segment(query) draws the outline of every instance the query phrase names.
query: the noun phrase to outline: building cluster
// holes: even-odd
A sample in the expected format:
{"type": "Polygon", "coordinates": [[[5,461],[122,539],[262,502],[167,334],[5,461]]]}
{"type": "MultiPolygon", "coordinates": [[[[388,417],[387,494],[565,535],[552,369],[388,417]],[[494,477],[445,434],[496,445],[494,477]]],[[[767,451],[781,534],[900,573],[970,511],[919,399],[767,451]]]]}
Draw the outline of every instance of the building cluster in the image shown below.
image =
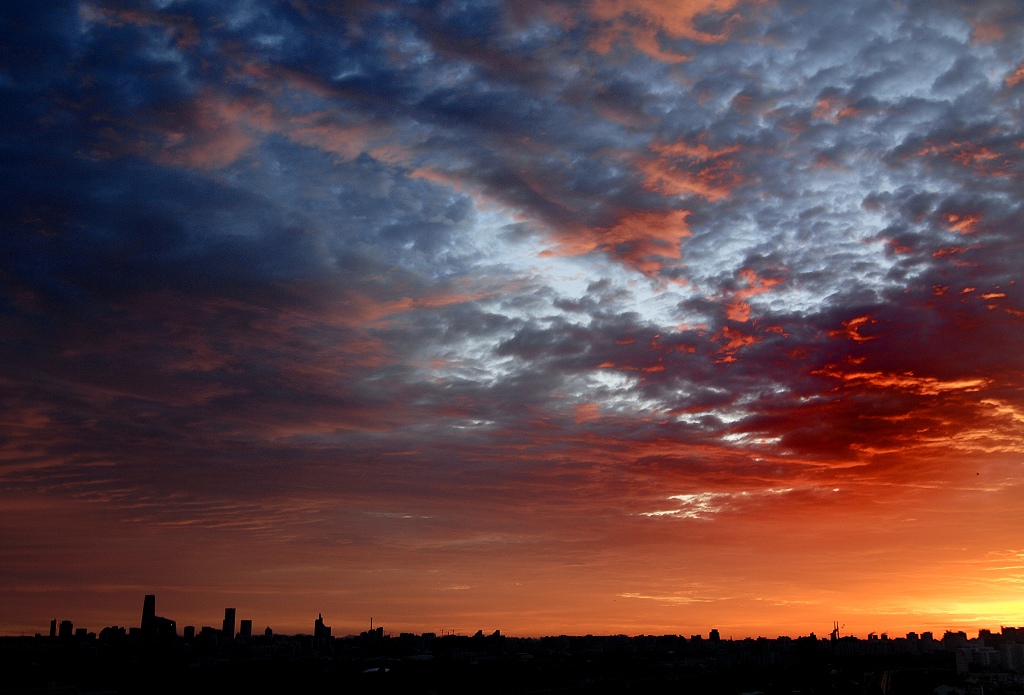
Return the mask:
{"type": "Polygon", "coordinates": [[[827,640],[814,636],[725,640],[715,628],[705,635],[565,636],[518,638],[480,631],[472,636],[402,633],[394,637],[378,626],[352,637],[336,638],[321,614],[316,617],[311,635],[275,636],[270,627],[254,638],[251,619],[236,620],[236,608],[226,608],[220,628],[185,626],[179,636],[176,621],[156,615],[156,596],[148,594],[145,598],[139,627],[106,627],[97,635],[66,620],[50,622],[50,635],[52,644],[165,645],[204,650],[210,654],[231,655],[246,654],[254,658],[303,657],[342,659],[365,658],[431,660],[454,664],[470,664],[586,657],[655,659],[692,673],[724,672],[737,669],[793,668],[808,659],[869,660],[885,659],[894,663],[941,664],[961,677],[1009,678],[1024,687],[1024,627],[1002,627],[998,633],[982,629],[974,639],[963,632],[947,631],[938,639],[930,632],[910,632],[902,637],[871,633],[865,639],[840,635],[838,623],[827,640]]]}
{"type": "MultiPolygon", "coordinates": [[[[102,629],[98,635],[85,628],[75,628],[71,620],[51,620],[49,635],[52,639],[107,643],[129,641],[142,644],[164,643],[183,640],[190,641],[197,639],[216,642],[231,641],[245,641],[253,638],[252,619],[237,620],[236,607],[224,608],[224,617],[220,627],[203,626],[197,631],[196,626],[188,625],[184,626],[179,636],[176,621],[156,615],[156,595],[145,595],[142,614],[139,627],[110,626],[102,629]]],[[[312,635],[315,644],[322,646],[333,642],[332,628],[325,623],[321,613],[314,621],[312,635]]],[[[384,627],[373,627],[371,617],[371,628],[355,638],[367,643],[381,643],[391,637],[384,632],[384,627]]],[[[274,637],[274,631],[268,625],[262,634],[265,639],[274,637]]],[[[429,639],[435,637],[434,633],[425,633],[423,637],[429,639]]]]}
{"type": "MultiPolygon", "coordinates": [[[[840,635],[838,624],[827,639],[814,636],[725,640],[717,629],[705,634],[683,635],[507,637],[498,630],[467,635],[424,633],[389,634],[380,625],[348,637],[335,637],[320,613],[312,623],[312,634],[275,635],[270,628],[254,636],[250,619],[237,620],[236,608],[226,608],[220,627],[185,626],[180,633],[174,620],[157,615],[155,595],[146,595],[138,627],[106,627],[97,635],[68,621],[51,621],[49,638],[0,638],[0,670],[22,671],[24,683],[49,682],[49,674],[63,665],[67,679],[77,678],[81,669],[102,669],[107,663],[148,669],[153,663],[163,664],[185,684],[195,673],[257,679],[257,674],[275,674],[333,685],[369,674],[386,674],[409,684],[475,683],[489,673],[517,679],[523,693],[547,686],[551,677],[570,689],[581,683],[601,683],[612,689],[662,683],[702,692],[753,692],[765,684],[788,682],[789,692],[930,692],[946,684],[967,694],[983,687],[986,695],[1024,692],[1024,627],[1004,627],[998,632],[983,629],[972,639],[963,632],[946,631],[940,638],[927,631],[898,637],[871,633],[866,639],[840,635]]],[[[95,675],[97,684],[113,678],[110,674],[95,675]]]]}
{"type": "MultiPolygon", "coordinates": [[[[920,655],[939,653],[955,655],[958,672],[989,669],[1024,673],[1024,627],[1001,627],[997,634],[983,628],[973,640],[963,632],[948,631],[937,640],[931,632],[909,632],[903,637],[890,638],[887,633],[870,633],[866,639],[840,635],[837,623],[828,640],[818,640],[814,634],[797,638],[723,640],[718,629],[711,629],[706,638],[698,633],[687,638],[679,635],[582,637],[506,638],[497,630],[487,636],[480,630],[472,638],[452,635],[402,633],[394,638],[381,627],[372,627],[372,620],[370,629],[348,639],[363,645],[375,645],[384,652],[405,653],[429,651],[433,645],[445,642],[478,647],[485,642],[490,645],[486,651],[493,653],[495,643],[527,655],[541,646],[566,652],[622,649],[634,651],[659,647],[676,649],[677,653],[703,657],[716,654],[728,661],[728,654],[756,653],[770,656],[759,659],[764,664],[776,663],[800,644],[841,657],[920,655]]],[[[236,620],[236,608],[227,607],[220,627],[204,626],[197,631],[193,625],[184,626],[180,637],[174,620],[156,615],[156,595],[145,595],[139,627],[106,626],[98,635],[80,627],[76,629],[70,620],[51,620],[49,636],[58,640],[97,641],[102,643],[128,640],[144,644],[197,639],[221,642],[253,639],[252,619],[236,620]]],[[[327,651],[344,640],[332,636],[332,629],[319,613],[313,624],[312,644],[327,651]]],[[[262,633],[264,638],[274,638],[273,630],[268,626],[262,633]]]]}
{"type": "Polygon", "coordinates": [[[985,628],[980,630],[977,637],[972,639],[963,631],[946,631],[940,639],[936,639],[932,632],[908,632],[906,636],[892,639],[885,633],[878,635],[871,632],[865,641],[852,637],[839,637],[837,630],[833,631],[830,642],[832,651],[840,656],[899,655],[917,655],[941,652],[954,655],[958,673],[965,674],[973,670],[1001,670],[1024,674],[1024,627],[1001,627],[997,634],[985,628]]]}
{"type": "MultiPolygon", "coordinates": [[[[127,638],[143,643],[164,642],[179,639],[176,621],[156,615],[156,595],[145,595],[141,620],[139,627],[110,626],[102,629],[98,635],[80,627],[76,629],[71,620],[51,620],[49,634],[50,638],[86,640],[97,640],[101,642],[120,641],[127,638]]],[[[236,633],[236,608],[230,607],[225,609],[224,617],[220,628],[205,625],[197,632],[195,626],[190,625],[184,626],[181,637],[187,641],[197,638],[247,639],[252,637],[252,619],[243,619],[238,622],[238,629],[236,633]]],[[[269,637],[273,636],[273,630],[268,626],[264,632],[264,636],[269,637]]],[[[322,617],[316,623],[322,628],[322,617]]],[[[326,630],[326,636],[330,636],[329,626],[326,630]]]]}
{"type": "Polygon", "coordinates": [[[955,651],[957,672],[964,675],[972,670],[1001,670],[1024,674],[1024,627],[1003,627],[997,635],[988,630],[980,630],[977,639],[968,640],[966,634],[962,632],[946,634],[955,635],[951,639],[951,646],[955,651]]]}

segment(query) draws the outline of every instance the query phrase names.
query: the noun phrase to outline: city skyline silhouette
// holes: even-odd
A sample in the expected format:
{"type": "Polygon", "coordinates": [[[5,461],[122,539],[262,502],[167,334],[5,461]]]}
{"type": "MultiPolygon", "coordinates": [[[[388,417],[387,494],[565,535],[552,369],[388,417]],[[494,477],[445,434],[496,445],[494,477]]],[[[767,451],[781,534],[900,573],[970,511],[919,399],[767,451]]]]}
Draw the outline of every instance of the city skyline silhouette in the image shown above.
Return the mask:
{"type": "MultiPolygon", "coordinates": [[[[177,620],[156,615],[156,594],[145,594],[138,625],[111,625],[104,628],[122,631],[125,636],[130,635],[141,641],[157,642],[180,639],[192,639],[198,636],[215,636],[229,640],[253,638],[253,618],[239,618],[235,607],[225,607],[219,628],[209,625],[184,625],[179,629],[177,620]]],[[[391,637],[391,631],[379,625],[375,628],[373,616],[368,617],[368,629],[358,633],[353,632],[346,635],[336,635],[326,623],[322,612],[318,612],[310,630],[294,633],[324,640],[335,638],[350,639],[357,636],[391,637]]],[[[73,637],[95,639],[97,633],[76,625],[68,618],[52,618],[49,623],[49,637],[69,638],[73,637]]],[[[846,625],[833,620],[828,638],[834,642],[841,639],[886,641],[890,639],[888,633],[874,630],[861,636],[844,632],[846,625]]],[[[712,627],[707,629],[705,637],[700,633],[690,635],[690,639],[698,642],[705,638],[712,643],[724,640],[733,641],[733,635],[724,636],[718,628],[712,627]]],[[[485,635],[482,629],[461,633],[453,629],[424,632],[432,637],[441,636],[465,637],[471,634],[478,638],[485,635]]],[[[1004,626],[1000,624],[998,634],[1010,639],[1024,641],[1024,627],[1004,626]]],[[[930,630],[920,632],[912,631],[905,636],[892,636],[894,640],[923,640],[930,643],[936,637],[930,630]]],[[[957,645],[966,638],[966,631],[949,629],[943,631],[946,642],[950,636],[957,636],[957,645]]],[[[273,630],[269,624],[260,634],[266,636],[294,636],[273,630]]],[[[993,629],[980,628],[977,635],[978,640],[993,636],[993,629]]],[[[775,635],[781,639],[800,637],[817,639],[815,631],[804,635],[775,635]]],[[[505,636],[530,638],[553,637],[557,635],[509,635],[505,636]]],[[[608,636],[645,637],[640,635],[600,635],[608,636]]],[[[499,628],[490,635],[496,637],[502,634],[499,628]]],[[[665,633],[677,637],[686,637],[681,633],[665,633]]],[[[753,636],[743,635],[740,640],[748,640],[753,636]]],[[[757,639],[765,639],[766,635],[758,635],[757,639]]],[[[34,636],[41,637],[43,633],[37,632],[34,636]]],[[[567,635],[574,638],[582,635],[567,635]]]]}
{"type": "Polygon", "coordinates": [[[705,693],[767,692],[779,693],[826,692],[892,695],[912,693],[1018,693],[1024,685],[1024,627],[1001,627],[998,632],[982,628],[974,638],[961,631],[908,633],[904,636],[871,633],[864,639],[844,634],[837,620],[826,638],[810,635],[734,640],[711,628],[706,634],[618,635],[564,635],[535,638],[478,630],[471,636],[448,633],[393,633],[373,624],[357,635],[335,636],[319,612],[310,633],[283,635],[269,628],[253,633],[253,619],[240,618],[235,608],[225,607],[221,627],[185,625],[179,634],[173,619],[157,615],[156,595],[144,597],[138,626],[105,626],[98,634],[67,620],[52,619],[48,634],[31,637],[0,637],[0,681],[11,692],[36,692],[40,687],[129,693],[225,687],[268,692],[284,689],[344,688],[347,692],[468,692],[498,688],[507,693],[557,692],[594,693],[640,688],[647,692],[690,690],[705,693]]]}
{"type": "MultiPolygon", "coordinates": [[[[55,0],[0,3],[0,596],[0,631],[50,655],[49,621],[94,631],[117,625],[182,639],[185,626],[251,636],[314,634],[317,615],[333,641],[379,628],[421,636],[710,635],[739,640],[828,634],[837,620],[847,636],[967,633],[1024,625],[1024,186],[1024,4],[1010,0],[477,0],[202,0],[55,0]],[[142,626],[137,598],[160,597],[142,626]]],[[[334,656],[355,669],[357,646],[341,641],[334,656]]]]}

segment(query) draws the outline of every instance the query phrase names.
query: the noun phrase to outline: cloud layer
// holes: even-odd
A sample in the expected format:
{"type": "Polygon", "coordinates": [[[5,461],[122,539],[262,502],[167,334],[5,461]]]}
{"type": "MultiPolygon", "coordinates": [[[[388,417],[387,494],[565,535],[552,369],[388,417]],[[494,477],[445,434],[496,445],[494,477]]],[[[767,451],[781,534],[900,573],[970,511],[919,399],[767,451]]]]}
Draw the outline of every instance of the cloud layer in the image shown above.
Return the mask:
{"type": "Polygon", "coordinates": [[[1013,2],[587,2],[196,2],[107,0],[4,7],[0,24],[0,404],[1,587],[24,598],[0,623],[8,631],[37,631],[55,609],[100,622],[134,621],[136,593],[161,592],[180,622],[209,620],[229,600],[295,631],[317,611],[353,631],[370,612],[403,629],[500,628],[510,633],[704,631],[713,624],[738,634],[820,628],[840,614],[867,630],[1024,621],[1024,606],[1005,597],[1022,575],[1004,559],[1021,551],[1009,529],[1020,515],[1024,369],[1023,198],[1024,13],[1013,2]]]}

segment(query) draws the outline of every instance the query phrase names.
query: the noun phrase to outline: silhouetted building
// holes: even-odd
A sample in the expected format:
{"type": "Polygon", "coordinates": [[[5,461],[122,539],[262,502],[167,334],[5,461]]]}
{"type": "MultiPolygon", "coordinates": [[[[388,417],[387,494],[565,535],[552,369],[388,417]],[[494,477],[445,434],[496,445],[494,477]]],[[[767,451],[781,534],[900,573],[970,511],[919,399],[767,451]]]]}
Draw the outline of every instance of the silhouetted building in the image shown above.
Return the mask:
{"type": "Polygon", "coordinates": [[[99,641],[105,644],[119,644],[123,642],[127,634],[126,628],[117,626],[110,626],[102,629],[99,634],[99,641]]]}
{"type": "Polygon", "coordinates": [[[183,628],[183,635],[184,639],[189,640],[194,639],[195,635],[195,627],[190,625],[183,628]]]}
{"type": "Polygon", "coordinates": [[[71,638],[73,635],[73,625],[72,621],[68,620],[62,620],[59,625],[59,637],[65,639],[71,638]]]}
{"type": "Polygon", "coordinates": [[[331,637],[331,628],[325,625],[323,621],[322,614],[318,614],[318,617],[315,622],[314,627],[314,638],[319,639],[325,639],[331,637]]]}
{"type": "MultiPolygon", "coordinates": [[[[979,644],[957,647],[955,651],[955,659],[957,674],[963,676],[970,672],[973,665],[984,670],[1002,666],[1002,656],[1000,652],[994,649],[984,647],[979,644]]],[[[948,642],[944,637],[943,643],[948,642]]]]}
{"type": "Polygon", "coordinates": [[[235,620],[236,608],[225,608],[225,616],[223,620],[222,631],[222,635],[227,638],[233,638],[235,635],[235,620]]]}
{"type": "Polygon", "coordinates": [[[141,623],[141,628],[144,634],[155,632],[156,628],[155,623],[156,616],[155,609],[155,595],[145,595],[144,600],[144,604],[141,623]]]}
{"type": "Polygon", "coordinates": [[[1003,652],[1003,663],[1006,668],[1018,673],[1024,672],[1024,645],[1019,644],[1014,642],[1014,643],[1003,644],[1002,648],[1003,652]]]}
{"type": "MultiPolygon", "coordinates": [[[[384,639],[384,627],[377,627],[360,633],[360,637],[366,639],[375,640],[384,639]]],[[[478,631],[478,636],[483,637],[482,631],[478,631]]]]}
{"type": "Polygon", "coordinates": [[[968,639],[966,633],[962,631],[952,632],[954,631],[946,631],[941,641],[942,641],[944,649],[948,652],[953,652],[960,647],[966,647],[968,644],[968,639]]]}
{"type": "Polygon", "coordinates": [[[55,618],[51,620],[50,625],[49,636],[52,638],[57,636],[57,619],[55,618]]]}
{"type": "Polygon", "coordinates": [[[1018,639],[1024,639],[1024,628],[1020,627],[1011,627],[1001,626],[1000,633],[1003,637],[1017,640],[1018,639]]]}
{"type": "Polygon", "coordinates": [[[273,636],[273,630],[268,626],[267,626],[264,632],[264,636],[269,638],[273,636]]]}
{"type": "Polygon", "coordinates": [[[252,635],[252,620],[244,619],[240,621],[239,636],[243,638],[250,638],[252,635]]]}
{"type": "Polygon", "coordinates": [[[144,640],[148,641],[172,639],[177,636],[175,621],[155,615],[155,595],[145,595],[141,624],[141,635],[144,640]]]}
{"type": "Polygon", "coordinates": [[[158,616],[156,620],[158,636],[162,639],[172,639],[177,637],[176,626],[176,621],[158,616]]]}
{"type": "MultiPolygon", "coordinates": [[[[0,638],[0,692],[14,682],[15,692],[48,693],[57,678],[66,692],[121,692],[126,684],[144,682],[147,690],[166,689],[177,692],[291,690],[298,692],[481,692],[506,689],[518,692],[550,692],[586,682],[590,692],[729,692],[883,694],[1016,693],[1024,679],[1024,645],[1001,635],[991,635],[995,648],[981,646],[977,639],[949,653],[936,641],[936,652],[914,656],[906,651],[914,637],[869,640],[836,634],[829,645],[811,637],[735,640],[711,633],[691,641],[679,635],[507,637],[498,632],[468,636],[402,633],[395,639],[375,625],[358,637],[334,639],[320,614],[315,622],[314,635],[281,636],[266,628],[267,638],[240,642],[224,640],[222,628],[189,626],[185,630],[196,642],[162,641],[142,643],[142,628],[134,627],[130,637],[118,626],[104,628],[99,635],[56,625],[54,629],[72,635],[71,639],[0,638]],[[967,679],[957,688],[941,686],[958,674],[967,679]],[[389,678],[386,664],[396,667],[389,678]]],[[[158,620],[154,604],[147,612],[147,626],[158,620]]],[[[241,620],[240,636],[252,630],[241,620]]]]}
{"type": "Polygon", "coordinates": [[[714,642],[720,642],[720,634],[718,629],[712,629],[709,634],[709,641],[714,642]]]}

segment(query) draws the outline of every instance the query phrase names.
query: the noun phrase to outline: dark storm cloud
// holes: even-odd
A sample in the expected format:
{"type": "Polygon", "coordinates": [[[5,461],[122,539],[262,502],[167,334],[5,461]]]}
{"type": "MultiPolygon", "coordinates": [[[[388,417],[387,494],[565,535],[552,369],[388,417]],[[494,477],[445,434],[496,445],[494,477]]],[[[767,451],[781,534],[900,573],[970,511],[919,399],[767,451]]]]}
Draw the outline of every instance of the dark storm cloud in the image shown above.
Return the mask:
{"type": "MultiPolygon", "coordinates": [[[[36,31],[43,41],[65,29],[68,49],[58,73],[4,85],[14,123],[5,134],[4,272],[8,402],[16,461],[36,460],[50,474],[81,480],[93,459],[103,459],[126,487],[153,485],[165,490],[197,489],[198,472],[212,467],[234,470],[247,464],[229,453],[232,440],[245,447],[265,421],[284,438],[291,429],[379,428],[386,419],[369,413],[401,402],[401,395],[361,385],[360,377],[376,374],[395,358],[366,327],[413,296],[439,297],[463,255],[451,247],[452,235],[474,216],[467,199],[419,179],[407,179],[377,160],[359,157],[339,167],[330,156],[271,137],[260,144],[251,132],[237,132],[240,143],[211,161],[222,166],[243,157],[231,178],[211,178],[202,172],[212,162],[197,156],[167,157],[159,139],[178,129],[188,138],[205,127],[195,104],[207,88],[193,71],[207,42],[186,43],[164,61],[150,55],[168,48],[175,33],[166,27],[198,21],[84,6],[57,16],[57,29],[36,31]],[[90,32],[74,35],[75,10],[90,22],[90,32]],[[173,455],[161,441],[168,439],[193,442],[173,455]],[[326,373],[330,385],[315,386],[326,373]]],[[[229,116],[217,126],[228,131],[196,141],[200,149],[231,137],[229,116]]]]}

